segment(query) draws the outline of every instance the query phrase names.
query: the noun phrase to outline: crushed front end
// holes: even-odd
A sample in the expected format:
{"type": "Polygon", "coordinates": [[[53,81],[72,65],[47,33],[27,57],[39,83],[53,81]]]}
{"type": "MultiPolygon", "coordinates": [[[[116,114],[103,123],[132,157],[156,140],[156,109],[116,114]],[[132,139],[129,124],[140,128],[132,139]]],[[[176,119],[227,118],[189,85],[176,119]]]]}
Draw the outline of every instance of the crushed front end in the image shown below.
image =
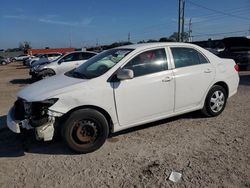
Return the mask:
{"type": "Polygon", "coordinates": [[[7,116],[7,125],[9,129],[16,133],[21,133],[21,129],[35,129],[37,139],[47,141],[52,140],[54,133],[54,128],[56,117],[59,117],[63,114],[49,111],[49,107],[56,103],[58,99],[50,99],[42,101],[34,102],[27,102],[26,100],[22,99],[19,98],[15,103],[13,107],[9,110],[9,112],[7,116]]]}

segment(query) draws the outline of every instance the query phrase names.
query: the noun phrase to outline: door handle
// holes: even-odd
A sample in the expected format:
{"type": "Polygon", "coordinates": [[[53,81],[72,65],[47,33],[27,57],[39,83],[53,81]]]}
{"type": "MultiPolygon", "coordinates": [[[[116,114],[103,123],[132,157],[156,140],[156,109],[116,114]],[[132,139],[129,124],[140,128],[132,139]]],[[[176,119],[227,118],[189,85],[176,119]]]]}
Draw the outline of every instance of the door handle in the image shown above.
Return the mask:
{"type": "Polygon", "coordinates": [[[211,73],[213,71],[211,69],[208,69],[204,70],[204,73],[211,73]]]}
{"type": "Polygon", "coordinates": [[[168,76],[161,81],[163,82],[170,82],[173,78],[174,77],[168,76]]]}

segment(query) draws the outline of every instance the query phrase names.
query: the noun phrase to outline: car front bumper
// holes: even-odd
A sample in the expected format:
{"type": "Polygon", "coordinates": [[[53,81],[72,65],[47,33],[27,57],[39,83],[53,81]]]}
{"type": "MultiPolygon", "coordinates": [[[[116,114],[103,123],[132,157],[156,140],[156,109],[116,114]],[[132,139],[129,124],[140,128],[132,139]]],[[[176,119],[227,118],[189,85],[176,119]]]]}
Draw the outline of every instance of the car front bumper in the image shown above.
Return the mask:
{"type": "Polygon", "coordinates": [[[12,107],[9,111],[7,117],[7,125],[10,130],[16,133],[21,133],[20,128],[20,127],[19,123],[15,121],[14,116],[14,107],[12,107]]]}
{"type": "MultiPolygon", "coordinates": [[[[28,123],[30,122],[26,119],[22,120],[23,121],[15,120],[14,115],[15,107],[12,107],[9,111],[7,117],[7,125],[9,129],[15,133],[21,133],[21,128],[27,129],[27,130],[31,129],[35,129],[28,123]]],[[[36,136],[37,139],[40,140],[48,141],[52,140],[52,139],[54,135],[54,128],[55,118],[53,117],[51,117],[49,122],[45,123],[45,124],[35,128],[36,136]]]]}

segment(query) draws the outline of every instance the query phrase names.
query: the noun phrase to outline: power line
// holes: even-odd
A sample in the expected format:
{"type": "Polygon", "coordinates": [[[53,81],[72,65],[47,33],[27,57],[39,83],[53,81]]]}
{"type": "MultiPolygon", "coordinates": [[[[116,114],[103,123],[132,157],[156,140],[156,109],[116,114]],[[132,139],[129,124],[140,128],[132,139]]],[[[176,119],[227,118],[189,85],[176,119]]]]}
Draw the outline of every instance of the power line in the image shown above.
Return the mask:
{"type": "Polygon", "coordinates": [[[204,6],[196,3],[192,1],[188,0],[187,0],[189,3],[193,5],[207,10],[218,13],[224,15],[234,17],[240,19],[248,20],[249,22],[249,18],[244,17],[240,16],[239,16],[225,12],[218,10],[217,10],[210,8],[204,6]]]}
{"type": "Polygon", "coordinates": [[[226,32],[218,33],[213,33],[209,34],[201,33],[199,34],[199,32],[195,32],[198,33],[198,35],[193,35],[193,37],[208,36],[224,35],[229,34],[242,33],[247,31],[245,30],[241,30],[237,31],[226,32]]]}
{"type": "MultiPolygon", "coordinates": [[[[212,19],[214,22],[215,18],[217,22],[218,19],[222,19],[226,17],[225,15],[214,15],[212,16],[207,16],[207,18],[205,17],[200,17],[202,18],[206,18],[204,20],[198,21],[194,21],[193,23],[197,24],[211,21],[212,19]]],[[[247,13],[249,12],[243,12],[239,15],[243,15],[247,13]]]]}
{"type": "Polygon", "coordinates": [[[223,15],[225,16],[221,15],[219,16],[218,14],[217,16],[209,17],[199,21],[195,21],[192,23],[197,24],[198,24],[206,22],[216,21],[220,19],[223,19],[228,16],[223,15]]]}
{"type": "MultiPolygon", "coordinates": [[[[231,13],[237,13],[237,16],[239,16],[238,12],[239,13],[241,14],[239,15],[243,14],[250,13],[249,8],[250,10],[250,6],[243,6],[245,7],[240,7],[231,9],[227,9],[227,11],[229,11],[231,13]]],[[[219,13],[209,13],[211,14],[207,14],[199,16],[200,17],[204,18],[217,17],[219,16],[220,18],[222,15],[219,13]]],[[[224,18],[226,16],[224,15],[223,15],[224,18]]]]}

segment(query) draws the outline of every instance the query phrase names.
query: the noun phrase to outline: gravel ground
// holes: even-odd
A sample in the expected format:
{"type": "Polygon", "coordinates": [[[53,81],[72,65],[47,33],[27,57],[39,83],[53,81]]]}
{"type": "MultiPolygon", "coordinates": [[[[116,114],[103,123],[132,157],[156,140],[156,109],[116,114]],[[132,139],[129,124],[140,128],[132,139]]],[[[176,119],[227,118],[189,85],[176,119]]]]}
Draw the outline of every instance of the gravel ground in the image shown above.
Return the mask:
{"type": "Polygon", "coordinates": [[[4,128],[7,111],[15,100],[15,92],[30,82],[28,72],[21,64],[15,63],[10,65],[0,67],[0,97],[0,119],[1,123],[0,138],[0,187],[215,187],[219,186],[230,187],[250,187],[250,95],[250,72],[242,72],[238,93],[229,100],[224,112],[220,116],[213,118],[204,118],[198,113],[191,113],[141,126],[121,132],[109,138],[102,148],[95,152],[84,155],[73,155],[59,140],[46,143],[36,141],[32,133],[28,133],[24,136],[18,136],[4,128]],[[182,172],[182,178],[177,184],[167,180],[172,171],[182,172]]]}

